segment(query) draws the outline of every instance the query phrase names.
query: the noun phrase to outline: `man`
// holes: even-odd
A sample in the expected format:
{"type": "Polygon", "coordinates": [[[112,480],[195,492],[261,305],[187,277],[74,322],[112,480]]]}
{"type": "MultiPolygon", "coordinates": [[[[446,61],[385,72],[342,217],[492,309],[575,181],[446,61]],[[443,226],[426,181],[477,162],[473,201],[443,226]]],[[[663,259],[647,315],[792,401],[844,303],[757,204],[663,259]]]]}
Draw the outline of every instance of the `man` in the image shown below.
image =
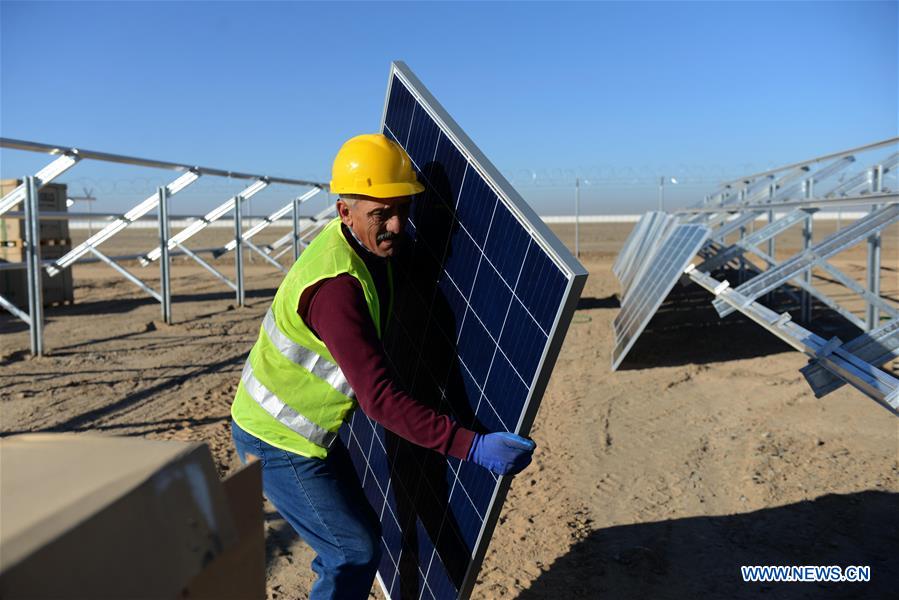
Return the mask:
{"type": "Polygon", "coordinates": [[[336,205],[338,217],[328,224],[305,250],[280,285],[245,366],[232,408],[232,435],[242,462],[249,453],[262,461],[264,494],[317,554],[311,565],[317,576],[310,598],[367,598],[380,560],[379,521],[366,499],[346,451],[337,437],[339,426],[356,405],[390,431],[418,445],[463,460],[470,460],[496,473],[511,476],[530,464],[534,442],[508,432],[478,434],[415,400],[395,382],[379,339],[386,323],[392,291],[390,258],[397,252],[412,196],[423,191],[404,149],[381,134],[369,134],[349,139],[338,152],[332,171],[331,192],[339,195],[336,205]]]}

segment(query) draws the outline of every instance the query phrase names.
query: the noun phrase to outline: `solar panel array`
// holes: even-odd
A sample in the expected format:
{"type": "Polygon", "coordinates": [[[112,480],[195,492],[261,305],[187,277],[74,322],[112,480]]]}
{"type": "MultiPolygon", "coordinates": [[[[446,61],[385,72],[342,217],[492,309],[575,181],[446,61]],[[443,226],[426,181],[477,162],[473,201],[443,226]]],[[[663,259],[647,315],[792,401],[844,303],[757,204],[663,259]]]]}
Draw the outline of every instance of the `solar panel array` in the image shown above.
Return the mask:
{"type": "MultiPolygon", "coordinates": [[[[404,64],[392,64],[382,131],[406,149],[426,190],[413,201],[407,228],[409,246],[396,261],[394,310],[384,336],[385,347],[400,380],[416,399],[454,417],[462,426],[481,431],[510,431],[527,435],[586,278],[585,270],[518,196],[404,64]]],[[[383,554],[377,578],[389,598],[455,598],[469,595],[511,479],[496,476],[481,467],[414,446],[357,411],[341,432],[341,439],[348,448],[367,497],[381,520],[383,554]]]]}
{"type": "Polygon", "coordinates": [[[823,396],[847,382],[899,416],[899,380],[882,366],[899,355],[899,306],[880,290],[881,266],[881,231],[899,221],[899,200],[894,189],[899,152],[895,152],[899,137],[743,177],[725,184],[701,203],[674,215],[653,212],[645,214],[630,233],[612,268],[621,283],[621,311],[615,320],[616,344],[613,353],[613,370],[619,367],[677,280],[683,276],[714,294],[713,305],[721,317],[739,312],[808,356],[811,364],[802,371],[816,396],[823,396]],[[764,301],[783,301],[807,323],[813,319],[813,310],[827,309],[866,333],[845,344],[838,338],[827,339],[792,322],[792,314],[768,309],[759,299],[775,289],[783,293],[764,301]],[[854,205],[869,213],[844,226],[837,217],[838,231],[813,244],[813,216],[825,206],[841,209],[854,205]],[[865,284],[828,261],[833,256],[865,240],[869,249],[865,284]],[[803,249],[781,262],[776,252],[776,237],[801,223],[803,249]],[[826,294],[815,279],[838,284],[865,303],[866,313],[863,317],[842,304],[843,298],[826,294]],[[686,233],[685,226],[703,227],[706,233],[686,233]],[[687,264],[695,253],[703,260],[697,267],[687,264]],[[856,155],[864,153],[874,161],[859,162],[856,155]],[[760,228],[755,221],[768,220],[760,228]]]}
{"type": "Polygon", "coordinates": [[[623,295],[621,303],[622,308],[614,321],[616,342],[612,358],[614,370],[618,368],[671,290],[680,278],[690,261],[704,245],[709,236],[709,229],[706,225],[690,224],[678,224],[665,229],[662,237],[656,239],[652,248],[638,267],[642,267],[634,278],[629,293],[623,295]]]}

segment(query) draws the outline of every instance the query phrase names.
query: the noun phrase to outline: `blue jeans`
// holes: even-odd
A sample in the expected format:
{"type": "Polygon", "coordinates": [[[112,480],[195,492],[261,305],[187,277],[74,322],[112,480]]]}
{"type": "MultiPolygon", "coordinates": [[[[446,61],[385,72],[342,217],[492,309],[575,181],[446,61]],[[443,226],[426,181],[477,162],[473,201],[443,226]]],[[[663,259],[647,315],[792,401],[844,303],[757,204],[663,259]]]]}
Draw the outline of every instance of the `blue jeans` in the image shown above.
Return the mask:
{"type": "Polygon", "coordinates": [[[245,431],[232,421],[232,435],[240,460],[245,463],[247,453],[256,456],[261,460],[264,494],[300,536],[317,554],[311,565],[318,577],[310,592],[310,599],[338,598],[342,599],[367,598],[375,577],[380,558],[380,523],[365,496],[346,449],[338,440],[330,450],[326,459],[309,458],[274,447],[245,431]]]}

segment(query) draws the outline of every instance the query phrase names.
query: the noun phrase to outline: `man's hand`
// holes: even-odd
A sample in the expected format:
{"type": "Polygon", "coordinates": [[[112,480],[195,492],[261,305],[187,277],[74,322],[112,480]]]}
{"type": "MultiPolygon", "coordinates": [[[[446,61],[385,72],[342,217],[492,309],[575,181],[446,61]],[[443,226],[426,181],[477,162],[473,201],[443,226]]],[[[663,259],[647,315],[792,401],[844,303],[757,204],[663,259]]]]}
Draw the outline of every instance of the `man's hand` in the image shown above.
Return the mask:
{"type": "Polygon", "coordinates": [[[513,475],[518,473],[530,464],[536,444],[531,440],[509,432],[499,432],[486,434],[477,434],[474,439],[467,459],[499,475],[513,475]]]}

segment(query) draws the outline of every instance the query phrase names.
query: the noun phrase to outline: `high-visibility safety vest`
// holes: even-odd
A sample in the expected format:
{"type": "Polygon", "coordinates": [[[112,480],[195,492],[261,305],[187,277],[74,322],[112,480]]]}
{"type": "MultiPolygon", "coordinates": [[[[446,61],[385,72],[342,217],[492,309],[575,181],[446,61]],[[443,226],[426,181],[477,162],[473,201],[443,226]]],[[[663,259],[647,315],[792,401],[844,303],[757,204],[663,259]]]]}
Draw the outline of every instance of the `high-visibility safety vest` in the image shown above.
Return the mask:
{"type": "MultiPolygon", "coordinates": [[[[299,300],[304,290],[322,280],[346,273],[354,277],[360,282],[369,311],[379,336],[381,335],[380,302],[373,279],[366,266],[344,237],[339,218],[335,218],[313,240],[294,264],[279,287],[244,367],[231,411],[232,417],[241,428],[271,445],[308,457],[324,458],[335,439],[341,423],[356,406],[355,395],[325,344],[308,328],[297,312],[299,300]]],[[[388,277],[392,294],[392,276],[388,262],[388,277]]]]}

